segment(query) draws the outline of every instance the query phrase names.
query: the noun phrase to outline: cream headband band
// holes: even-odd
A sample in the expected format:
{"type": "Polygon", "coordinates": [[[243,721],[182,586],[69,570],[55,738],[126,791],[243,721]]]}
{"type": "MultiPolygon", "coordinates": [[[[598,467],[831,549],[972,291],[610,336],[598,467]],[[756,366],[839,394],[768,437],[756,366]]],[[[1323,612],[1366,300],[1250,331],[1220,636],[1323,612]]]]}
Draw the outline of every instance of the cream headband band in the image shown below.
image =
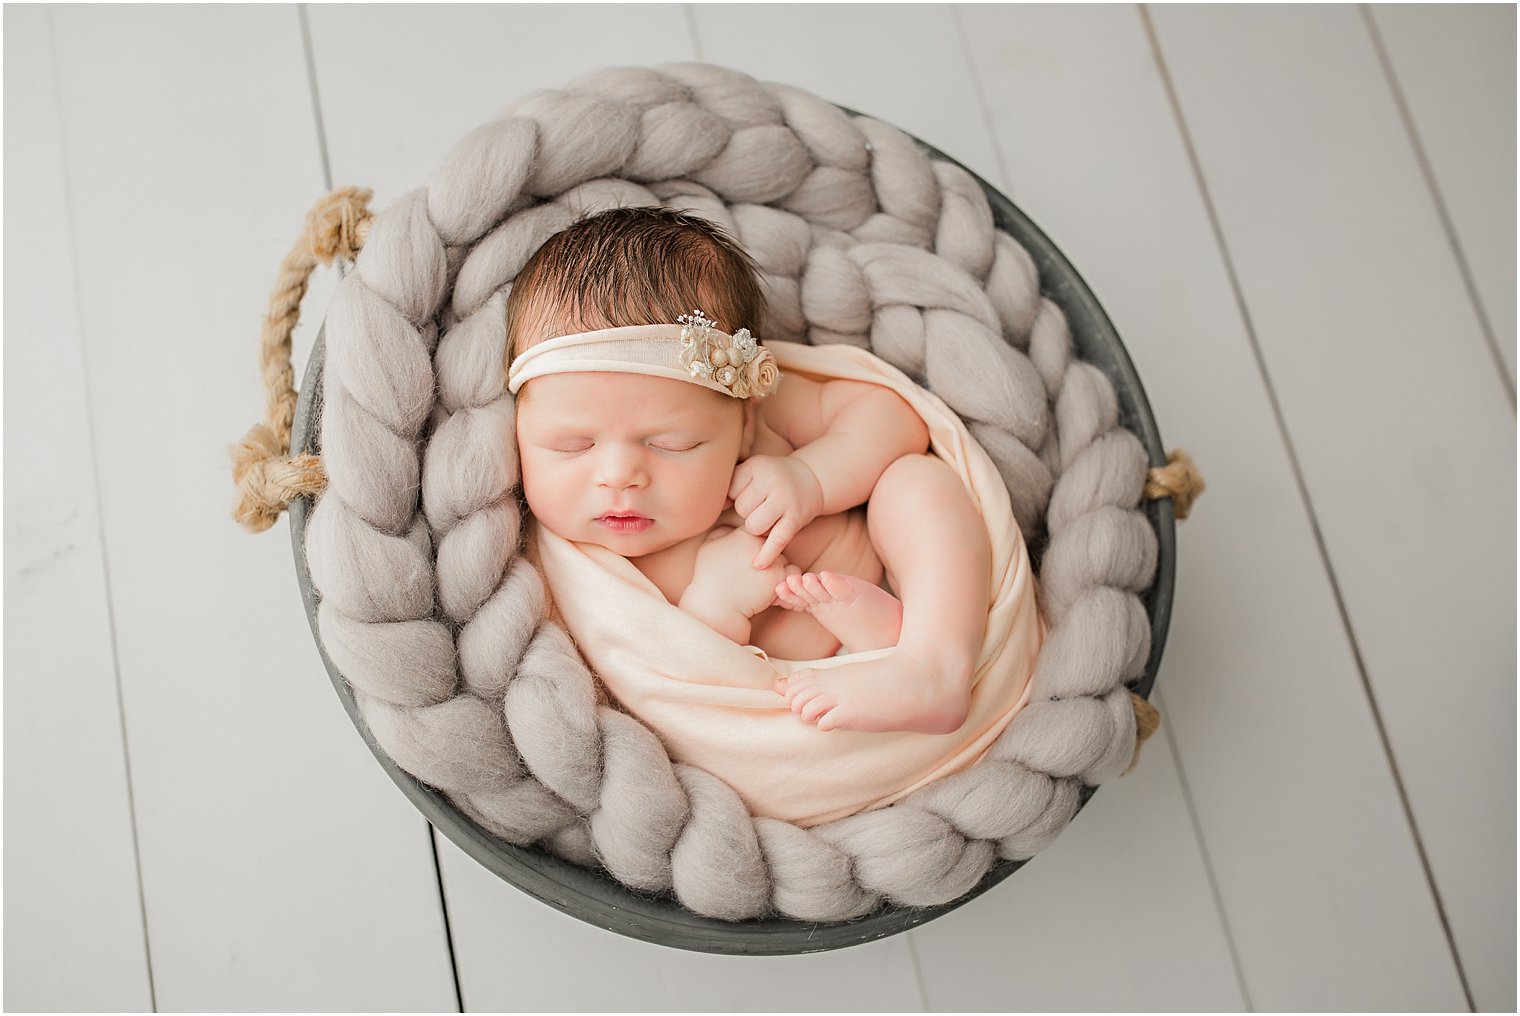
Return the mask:
{"type": "Polygon", "coordinates": [[[508,391],[515,395],[527,381],[549,374],[572,372],[606,372],[635,373],[686,381],[735,398],[764,398],[773,392],[782,378],[771,353],[760,347],[746,328],[729,335],[719,330],[699,311],[678,317],[679,324],[663,323],[602,329],[556,337],[534,346],[514,359],[508,377],[508,391]]]}

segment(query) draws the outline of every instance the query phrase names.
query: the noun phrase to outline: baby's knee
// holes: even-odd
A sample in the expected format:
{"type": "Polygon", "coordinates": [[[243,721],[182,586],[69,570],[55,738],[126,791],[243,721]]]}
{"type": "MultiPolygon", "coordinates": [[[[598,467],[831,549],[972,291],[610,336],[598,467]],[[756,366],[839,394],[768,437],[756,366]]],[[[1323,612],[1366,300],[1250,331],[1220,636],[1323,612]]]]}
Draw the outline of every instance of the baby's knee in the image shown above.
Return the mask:
{"type": "Polygon", "coordinates": [[[906,497],[915,500],[927,498],[940,499],[946,497],[965,498],[965,488],[960,476],[946,463],[936,456],[925,454],[910,454],[899,457],[890,464],[873,489],[870,502],[882,495],[895,499],[906,497]]]}
{"type": "Polygon", "coordinates": [[[910,453],[898,457],[891,465],[896,467],[921,470],[926,469],[933,470],[950,468],[941,459],[931,453],[910,453]]]}

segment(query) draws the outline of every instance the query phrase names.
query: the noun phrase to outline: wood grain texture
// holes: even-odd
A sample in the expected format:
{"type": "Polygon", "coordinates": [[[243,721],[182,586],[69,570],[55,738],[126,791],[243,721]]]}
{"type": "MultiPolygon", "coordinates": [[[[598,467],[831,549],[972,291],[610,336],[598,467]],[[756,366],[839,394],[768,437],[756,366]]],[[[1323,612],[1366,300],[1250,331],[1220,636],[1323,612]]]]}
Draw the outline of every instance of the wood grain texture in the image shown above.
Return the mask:
{"type": "Polygon", "coordinates": [[[321,180],[296,11],[277,7],[75,8],[54,10],[72,216],[77,224],[79,314],[99,468],[99,482],[158,1006],[168,1009],[438,1009],[454,1001],[426,826],[385,778],[338,706],[313,647],[293,578],[284,526],[255,538],[233,524],[231,471],[225,450],[261,413],[256,337],[268,287],[321,180]]]}
{"type": "Polygon", "coordinates": [[[8,1010],[149,1010],[152,1005],[115,666],[76,300],[73,248],[48,11],[40,6],[5,10],[5,208],[5,568],[5,947],[4,1007],[8,1010]]]}
{"type": "Polygon", "coordinates": [[[1514,987],[1515,438],[1513,413],[1365,25],[1354,8],[1155,9],[1153,16],[1220,222],[1256,339],[1307,489],[1332,573],[1477,1005],[1481,1008],[1509,1008],[1514,987]],[[1282,53],[1294,52],[1293,73],[1282,72],[1282,53]]]}

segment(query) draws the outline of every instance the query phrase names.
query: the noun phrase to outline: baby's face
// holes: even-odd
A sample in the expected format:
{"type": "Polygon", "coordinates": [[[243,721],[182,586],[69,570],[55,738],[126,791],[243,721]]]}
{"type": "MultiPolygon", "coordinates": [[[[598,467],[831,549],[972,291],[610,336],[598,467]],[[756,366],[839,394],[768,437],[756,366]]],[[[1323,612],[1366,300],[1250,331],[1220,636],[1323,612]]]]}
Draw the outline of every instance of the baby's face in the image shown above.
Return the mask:
{"type": "Polygon", "coordinates": [[[566,540],[598,545],[630,558],[658,552],[710,530],[723,510],[742,442],[743,415],[732,399],[685,381],[635,374],[579,372],[547,375],[528,382],[519,395],[517,434],[525,499],[539,523],[566,540]]]}

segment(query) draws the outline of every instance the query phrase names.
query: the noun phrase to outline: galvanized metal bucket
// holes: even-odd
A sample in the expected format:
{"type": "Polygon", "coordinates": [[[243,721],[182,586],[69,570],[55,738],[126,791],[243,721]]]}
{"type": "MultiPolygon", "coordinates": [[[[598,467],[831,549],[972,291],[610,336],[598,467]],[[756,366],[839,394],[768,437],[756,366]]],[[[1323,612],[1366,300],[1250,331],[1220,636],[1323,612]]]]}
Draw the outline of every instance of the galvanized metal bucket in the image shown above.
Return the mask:
{"type": "MultiPolygon", "coordinates": [[[[877,940],[909,929],[950,912],[1008,877],[1026,862],[1003,860],[991,869],[974,890],[958,900],[933,908],[884,907],[861,919],[845,924],[818,924],[781,918],[731,923],[698,916],[682,908],[672,897],[653,897],[630,890],[603,873],[576,866],[545,852],[518,847],[495,838],[463,815],[448,800],[396,766],[368,733],[349,686],[323,648],[317,622],[318,595],[312,586],[303,551],[309,501],[302,497],[290,505],[291,533],[300,590],[324,664],[346,710],[387,773],[434,826],[479,863],[529,895],[576,918],[625,936],[682,949],[723,954],[776,955],[819,952],[877,940]]],[[[1121,423],[1143,442],[1153,468],[1168,464],[1159,433],[1139,377],[1115,329],[1082,277],[1044,233],[1004,195],[972,173],[985,192],[997,227],[1015,238],[1034,257],[1044,294],[1066,313],[1077,355],[1107,374],[1117,394],[1121,423]]],[[[1148,698],[1158,670],[1169,624],[1175,574],[1175,517],[1171,499],[1145,501],[1143,509],[1157,536],[1159,555],[1155,582],[1143,599],[1152,627],[1151,653],[1143,676],[1133,690],[1148,698]]],[[[324,353],[324,337],[319,333],[301,388],[292,437],[292,453],[318,453],[324,353]]],[[[916,142],[933,158],[955,163],[949,156],[920,141],[916,142]]],[[[1086,787],[1080,801],[1084,806],[1095,789],[1086,787]]],[[[1029,547],[1037,565],[1042,547],[1029,547]]]]}

